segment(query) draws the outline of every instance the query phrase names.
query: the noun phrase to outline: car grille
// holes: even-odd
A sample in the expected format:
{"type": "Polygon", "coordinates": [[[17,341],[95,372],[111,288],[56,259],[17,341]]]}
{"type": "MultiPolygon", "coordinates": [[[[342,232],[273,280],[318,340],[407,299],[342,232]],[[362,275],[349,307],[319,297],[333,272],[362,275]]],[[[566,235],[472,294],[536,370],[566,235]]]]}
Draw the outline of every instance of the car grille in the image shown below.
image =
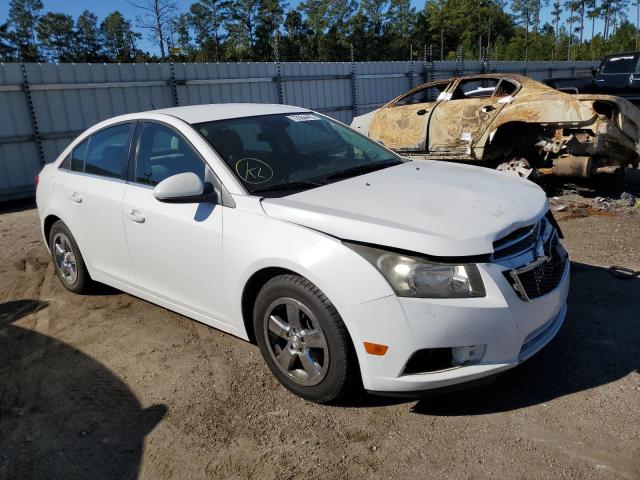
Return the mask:
{"type": "Polygon", "coordinates": [[[544,246],[544,256],[539,258],[530,264],[519,269],[503,272],[513,287],[523,300],[531,300],[542,296],[557,288],[563,276],[567,260],[566,253],[560,244],[555,230],[544,246]]]}
{"type": "Polygon", "coordinates": [[[523,252],[528,250],[534,248],[540,234],[543,223],[539,222],[536,224],[521,228],[498,240],[493,243],[494,255],[494,259],[503,259],[519,255],[523,252]]]}

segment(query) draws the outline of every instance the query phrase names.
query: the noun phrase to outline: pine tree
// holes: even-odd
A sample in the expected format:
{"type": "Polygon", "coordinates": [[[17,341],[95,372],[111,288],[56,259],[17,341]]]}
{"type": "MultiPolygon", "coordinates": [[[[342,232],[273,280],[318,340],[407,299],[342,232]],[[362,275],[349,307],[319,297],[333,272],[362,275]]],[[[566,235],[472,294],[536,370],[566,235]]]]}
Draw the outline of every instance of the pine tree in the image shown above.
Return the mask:
{"type": "Polygon", "coordinates": [[[256,38],[256,30],[260,5],[260,0],[235,0],[229,4],[228,11],[228,17],[225,23],[225,27],[228,32],[228,42],[231,49],[231,54],[235,60],[249,60],[253,58],[256,38]]]}
{"type": "Polygon", "coordinates": [[[13,38],[18,50],[20,58],[24,61],[38,61],[39,57],[38,47],[36,39],[36,27],[40,18],[40,13],[43,7],[42,0],[10,0],[9,7],[8,22],[13,34],[13,38]]]}
{"type": "Polygon", "coordinates": [[[392,59],[404,59],[409,58],[411,46],[414,42],[413,34],[415,27],[415,22],[416,12],[410,0],[391,0],[391,3],[385,16],[386,20],[386,26],[384,36],[389,40],[384,43],[389,43],[389,52],[393,55],[392,59]]]}
{"type": "Polygon", "coordinates": [[[229,8],[230,2],[226,0],[201,0],[189,6],[188,21],[195,33],[195,39],[200,47],[200,56],[203,61],[213,60],[218,62],[223,56],[223,43],[226,38],[222,31],[222,26],[229,18],[229,8]]]}
{"type": "Polygon", "coordinates": [[[72,17],[66,14],[49,12],[40,18],[36,29],[39,42],[45,56],[49,61],[66,62],[74,61],[74,22],[72,17]]]}
{"type": "Polygon", "coordinates": [[[275,59],[274,54],[274,45],[275,35],[278,31],[283,19],[284,13],[284,7],[281,0],[260,0],[256,30],[256,41],[254,58],[259,61],[271,61],[275,59]]]}
{"type": "Polygon", "coordinates": [[[76,24],[75,51],[76,61],[83,62],[97,62],[103,60],[101,38],[96,15],[85,9],[77,19],[76,24]]]}
{"type": "Polygon", "coordinates": [[[16,50],[14,46],[14,40],[12,34],[9,30],[8,22],[0,25],[0,61],[6,62],[10,62],[14,60],[16,54],[16,50]]]}
{"type": "Polygon", "coordinates": [[[131,62],[136,60],[136,47],[135,42],[141,35],[132,30],[131,24],[119,11],[115,11],[106,17],[100,24],[100,31],[104,41],[104,50],[108,59],[113,62],[131,62]]]}

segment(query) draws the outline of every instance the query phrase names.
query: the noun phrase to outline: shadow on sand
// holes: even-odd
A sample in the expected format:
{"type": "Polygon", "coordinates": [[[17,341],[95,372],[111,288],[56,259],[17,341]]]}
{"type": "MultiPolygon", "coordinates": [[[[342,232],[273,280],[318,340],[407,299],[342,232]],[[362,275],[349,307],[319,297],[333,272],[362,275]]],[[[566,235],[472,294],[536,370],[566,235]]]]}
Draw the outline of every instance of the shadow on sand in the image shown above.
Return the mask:
{"type": "Polygon", "coordinates": [[[137,477],[142,454],[144,437],[156,426],[166,413],[166,406],[159,405],[143,408],[127,385],[106,367],[70,346],[45,335],[11,324],[21,317],[46,308],[46,303],[34,300],[21,300],[0,304],[0,478],[67,478],[128,479],[137,477]]]}

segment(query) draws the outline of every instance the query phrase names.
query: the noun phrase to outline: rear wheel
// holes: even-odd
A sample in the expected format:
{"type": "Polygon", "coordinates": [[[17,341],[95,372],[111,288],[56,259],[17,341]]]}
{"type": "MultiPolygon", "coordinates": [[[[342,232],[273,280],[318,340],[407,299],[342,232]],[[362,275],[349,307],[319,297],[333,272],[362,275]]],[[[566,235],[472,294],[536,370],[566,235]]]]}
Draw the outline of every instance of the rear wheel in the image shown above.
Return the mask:
{"type": "Polygon", "coordinates": [[[520,157],[514,157],[508,161],[497,165],[496,170],[516,175],[522,178],[528,178],[534,174],[535,170],[531,166],[528,160],[524,158],[520,157]]]}
{"type": "Polygon", "coordinates": [[[49,236],[49,244],[52,260],[58,277],[65,288],[75,293],[80,293],[84,291],[89,287],[91,280],[86,268],[83,258],[73,236],[66,225],[61,221],[56,221],[52,227],[49,236]]]}
{"type": "Polygon", "coordinates": [[[270,370],[286,388],[305,399],[320,403],[332,402],[347,393],[357,382],[358,369],[357,362],[345,325],[334,306],[318,288],[303,277],[292,275],[282,275],[269,280],[258,293],[254,309],[254,330],[261,353],[270,370]]]}

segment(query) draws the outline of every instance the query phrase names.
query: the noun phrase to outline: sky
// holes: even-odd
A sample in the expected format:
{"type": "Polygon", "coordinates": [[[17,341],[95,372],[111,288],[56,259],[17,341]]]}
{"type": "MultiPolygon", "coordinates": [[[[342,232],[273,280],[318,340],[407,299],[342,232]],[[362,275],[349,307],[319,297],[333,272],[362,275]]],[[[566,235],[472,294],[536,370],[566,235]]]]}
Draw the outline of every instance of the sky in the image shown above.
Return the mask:
{"type": "MultiPolygon", "coordinates": [[[[106,16],[113,11],[118,10],[135,25],[135,18],[140,12],[126,0],[43,0],[44,7],[43,11],[61,12],[76,18],[86,9],[90,10],[98,16],[99,22],[106,16]]],[[[138,43],[138,48],[153,53],[158,53],[158,47],[148,39],[146,33],[143,32],[143,36],[138,43]]],[[[0,23],[5,23],[9,8],[9,0],[0,0],[0,23]]],[[[186,11],[195,0],[176,0],[177,7],[179,12],[186,11]]],[[[551,22],[550,8],[544,8],[542,14],[542,23],[551,22]]],[[[414,7],[418,10],[424,8],[425,0],[411,0],[414,7]]],[[[596,33],[602,29],[601,21],[596,21],[596,33]]],[[[292,7],[297,6],[300,2],[296,0],[292,0],[288,3],[292,7]]],[[[590,26],[584,30],[586,30],[585,34],[590,35],[590,26]]],[[[628,15],[632,18],[636,15],[628,15]]],[[[140,0],[141,3],[146,0],[140,0]]]]}

